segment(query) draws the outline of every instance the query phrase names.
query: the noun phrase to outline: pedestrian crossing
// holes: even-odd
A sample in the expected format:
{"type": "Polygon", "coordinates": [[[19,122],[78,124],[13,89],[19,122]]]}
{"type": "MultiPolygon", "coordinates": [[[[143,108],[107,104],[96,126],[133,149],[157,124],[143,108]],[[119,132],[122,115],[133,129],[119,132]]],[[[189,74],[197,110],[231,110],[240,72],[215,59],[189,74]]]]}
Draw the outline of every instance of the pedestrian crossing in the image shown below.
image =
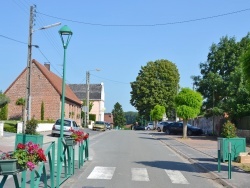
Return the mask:
{"type": "MultiPolygon", "coordinates": [[[[88,179],[96,179],[111,180],[116,171],[116,167],[110,167],[96,166],[92,171],[87,178],[88,179]]],[[[181,171],[176,170],[172,170],[162,169],[163,173],[165,170],[165,173],[164,174],[168,176],[170,180],[173,184],[189,184],[189,183],[182,173],[181,172],[181,171]]],[[[134,181],[141,181],[145,182],[150,181],[149,175],[147,169],[145,168],[131,168],[131,180],[134,181]]]]}

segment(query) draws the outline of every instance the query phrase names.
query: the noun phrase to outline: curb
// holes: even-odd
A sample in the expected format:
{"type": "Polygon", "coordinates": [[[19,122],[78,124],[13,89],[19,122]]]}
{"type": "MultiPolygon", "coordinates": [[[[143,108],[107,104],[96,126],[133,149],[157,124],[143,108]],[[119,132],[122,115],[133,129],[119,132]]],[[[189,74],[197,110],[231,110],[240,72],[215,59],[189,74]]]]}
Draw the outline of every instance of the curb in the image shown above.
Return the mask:
{"type": "MultiPolygon", "coordinates": [[[[163,144],[167,146],[175,152],[182,156],[182,157],[186,159],[191,163],[195,165],[201,169],[205,172],[210,174],[215,180],[212,180],[217,182],[219,183],[223,186],[230,188],[238,188],[236,187],[227,181],[223,179],[222,180],[220,176],[219,176],[213,172],[212,172],[205,167],[196,160],[194,160],[190,158],[186,155],[172,146],[163,141],[161,138],[157,138],[153,135],[151,135],[155,138],[153,139],[156,139],[163,143],[163,144]]],[[[177,139],[173,139],[175,140],[182,144],[183,144],[200,152],[202,151],[200,151],[184,143],[177,140],[177,139]]],[[[202,153],[206,154],[207,156],[207,154],[203,152],[202,153]]],[[[212,157],[209,155],[208,155],[208,156],[212,157]]]]}

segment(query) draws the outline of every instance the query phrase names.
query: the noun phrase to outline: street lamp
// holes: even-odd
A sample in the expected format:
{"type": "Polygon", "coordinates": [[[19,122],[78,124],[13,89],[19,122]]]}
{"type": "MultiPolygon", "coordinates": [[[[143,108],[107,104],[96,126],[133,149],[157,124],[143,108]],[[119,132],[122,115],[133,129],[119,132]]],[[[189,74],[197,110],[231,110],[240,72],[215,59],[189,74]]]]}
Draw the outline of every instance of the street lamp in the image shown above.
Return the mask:
{"type": "Polygon", "coordinates": [[[86,95],[87,99],[86,101],[87,105],[86,111],[85,115],[86,113],[86,119],[85,117],[86,121],[86,124],[85,125],[87,126],[89,122],[89,84],[90,80],[89,82],[90,77],[90,73],[88,72],[93,71],[100,71],[100,69],[94,69],[96,70],[91,70],[86,72],[86,81],[87,91],[86,95]]]}
{"type": "Polygon", "coordinates": [[[64,110],[65,104],[65,75],[66,69],[65,71],[66,57],[66,50],[68,46],[70,40],[73,34],[73,33],[67,25],[65,25],[59,30],[59,34],[60,34],[64,50],[63,70],[62,91],[61,110],[61,119],[60,134],[60,138],[58,138],[58,144],[57,163],[57,187],[59,187],[60,182],[61,164],[61,157],[63,149],[62,146],[63,136],[64,118],[64,114],[65,108],[64,110]]]}

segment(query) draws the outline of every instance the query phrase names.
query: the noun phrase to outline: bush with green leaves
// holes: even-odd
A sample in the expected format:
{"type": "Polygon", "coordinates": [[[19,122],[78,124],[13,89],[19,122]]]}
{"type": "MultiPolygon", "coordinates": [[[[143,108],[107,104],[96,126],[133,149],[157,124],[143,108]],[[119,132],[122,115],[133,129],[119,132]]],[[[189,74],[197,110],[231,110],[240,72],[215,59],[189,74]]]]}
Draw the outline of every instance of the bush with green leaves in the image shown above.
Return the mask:
{"type": "Polygon", "coordinates": [[[236,133],[237,129],[236,127],[232,122],[228,121],[224,124],[223,123],[222,129],[221,136],[225,138],[232,138],[237,137],[236,133]]]}
{"type": "Polygon", "coordinates": [[[27,121],[26,126],[25,134],[35,135],[39,134],[36,132],[36,130],[38,126],[38,121],[33,118],[31,120],[27,121]]]}

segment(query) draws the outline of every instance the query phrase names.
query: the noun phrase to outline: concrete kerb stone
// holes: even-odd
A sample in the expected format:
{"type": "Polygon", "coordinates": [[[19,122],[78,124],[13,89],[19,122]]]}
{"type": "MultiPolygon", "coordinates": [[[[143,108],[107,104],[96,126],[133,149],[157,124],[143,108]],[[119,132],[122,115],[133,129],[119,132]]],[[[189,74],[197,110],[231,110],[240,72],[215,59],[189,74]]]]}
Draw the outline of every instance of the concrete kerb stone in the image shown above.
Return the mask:
{"type": "MultiPolygon", "coordinates": [[[[224,186],[228,187],[229,188],[236,188],[236,187],[227,181],[226,181],[219,176],[213,172],[212,172],[205,167],[201,164],[200,165],[199,161],[192,159],[185,154],[174,147],[168,144],[161,139],[159,138],[154,137],[155,139],[160,140],[163,144],[167,146],[175,152],[182,156],[182,157],[186,159],[191,163],[195,165],[205,172],[209,174],[214,180],[215,178],[214,182],[215,181],[219,183],[224,186]]],[[[185,145],[194,149],[194,148],[184,143],[179,141],[176,139],[174,139],[180,143],[185,145]]],[[[207,154],[203,152],[201,153],[206,154],[207,156],[207,154]]],[[[200,151],[196,149],[196,150],[200,152],[202,151],[200,151]]],[[[212,157],[213,156],[208,155],[208,156],[212,157]]]]}

